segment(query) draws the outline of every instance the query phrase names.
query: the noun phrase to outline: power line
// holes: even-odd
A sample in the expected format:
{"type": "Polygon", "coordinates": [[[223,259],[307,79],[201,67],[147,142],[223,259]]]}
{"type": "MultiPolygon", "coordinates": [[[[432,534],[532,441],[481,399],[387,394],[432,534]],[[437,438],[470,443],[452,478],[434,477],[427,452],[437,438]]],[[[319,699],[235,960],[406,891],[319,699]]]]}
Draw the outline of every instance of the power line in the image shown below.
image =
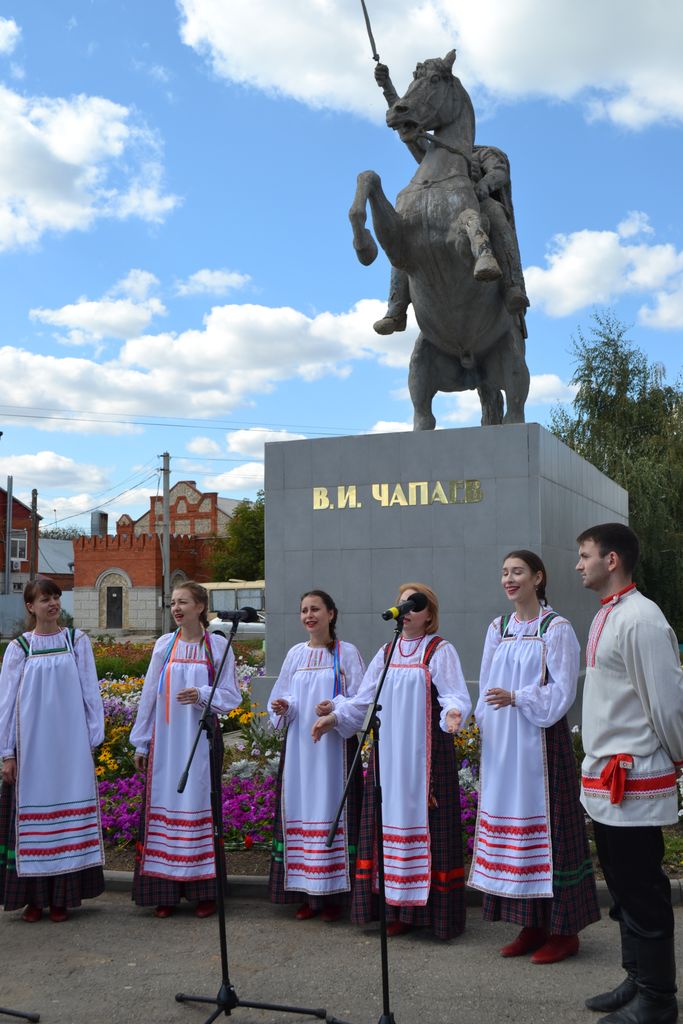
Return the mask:
{"type": "Polygon", "coordinates": [[[358,427],[341,427],[325,430],[313,425],[307,425],[280,423],[268,423],[249,421],[233,421],[225,422],[209,419],[193,419],[184,418],[174,419],[161,417],[155,420],[147,418],[128,418],[111,416],[105,419],[105,415],[94,416],[83,414],[76,416],[58,415],[63,410],[40,407],[12,406],[0,406],[0,414],[9,419],[56,420],[60,422],[93,423],[104,425],[113,425],[159,427],[196,430],[201,429],[211,430],[260,429],[276,429],[294,430],[320,436],[339,436],[343,434],[354,434],[364,428],[358,427]],[[34,412],[19,412],[11,411],[28,408],[39,410],[34,412]]]}
{"type": "Polygon", "coordinates": [[[76,518],[98,510],[112,503],[136,488],[141,486],[146,482],[156,476],[158,480],[159,470],[155,471],[136,483],[130,487],[125,489],[111,498],[92,507],[55,520],[52,526],[68,521],[70,519],[76,518]]]}

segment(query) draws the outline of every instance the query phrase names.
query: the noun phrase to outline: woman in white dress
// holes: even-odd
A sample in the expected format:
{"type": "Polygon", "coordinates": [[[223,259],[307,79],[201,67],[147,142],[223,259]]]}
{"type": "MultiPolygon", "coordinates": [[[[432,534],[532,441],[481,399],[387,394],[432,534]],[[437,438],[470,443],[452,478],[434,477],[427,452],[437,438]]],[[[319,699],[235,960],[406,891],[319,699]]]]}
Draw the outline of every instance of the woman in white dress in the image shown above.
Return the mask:
{"type": "MultiPolygon", "coordinates": [[[[155,917],[168,918],[183,897],[196,904],[195,916],[207,917],[215,912],[216,879],[210,794],[209,748],[204,738],[199,742],[184,793],[177,792],[179,778],[192,748],[202,711],[206,704],[227,644],[223,637],[208,635],[208,593],[194,581],[187,581],[173,590],[171,610],[178,628],[157,640],[146,676],[135,723],[130,736],[138,769],[147,773],[146,793],[141,816],[140,835],[134,877],[133,900],[139,906],[155,906],[155,917]]],[[[228,651],[211,707],[218,713],[226,713],[238,706],[241,697],[236,680],[233,650],[228,651]]],[[[218,720],[214,715],[214,756],[220,773],[222,769],[223,742],[218,720]]],[[[218,868],[225,872],[225,863],[218,868]]]]}
{"type": "MultiPolygon", "coordinates": [[[[398,936],[416,926],[429,927],[438,938],[449,939],[461,933],[465,924],[464,876],[457,761],[452,736],[470,714],[471,704],[456,649],[438,635],[438,600],[432,589],[421,583],[405,583],[399,588],[398,605],[417,594],[424,596],[423,609],[405,613],[402,630],[381,694],[380,760],[383,808],[386,907],[389,936],[398,936]]],[[[355,923],[367,923],[378,915],[373,751],[366,776],[362,810],[356,878],[351,915],[355,923]]],[[[357,696],[338,703],[333,712],[320,718],[313,729],[316,736],[333,727],[344,733],[361,727],[368,705],[373,699],[390,645],[382,646],[369,666],[357,696]]]]}
{"type": "Polygon", "coordinates": [[[52,922],[67,920],[68,909],[79,906],[82,899],[95,897],[104,890],[103,849],[95,771],[92,750],[104,740],[104,713],[90,639],[80,631],[59,627],[61,589],[51,580],[39,578],[25,586],[24,599],[31,628],[9,644],[4,656],[0,678],[0,752],[3,762],[0,802],[0,895],[6,911],[26,906],[22,918],[31,923],[39,921],[46,905],[52,922]]]}
{"type": "Polygon", "coordinates": [[[551,609],[546,600],[547,573],[540,557],[531,551],[517,549],[504,558],[501,583],[514,611],[495,618],[487,631],[480,675],[480,695],[475,712],[482,739],[480,799],[469,885],[484,892],[483,910],[485,920],[501,920],[523,926],[516,939],[501,949],[501,956],[510,957],[532,953],[533,964],[551,964],[579,952],[578,932],[600,918],[593,871],[585,829],[585,815],[580,805],[577,766],[566,716],[575,698],[579,666],[579,645],[570,623],[551,609]]]}
{"type": "Polygon", "coordinates": [[[271,900],[276,903],[301,902],[295,918],[304,921],[321,913],[323,921],[337,921],[349,899],[355,863],[362,777],[360,766],[350,788],[349,797],[330,849],[324,843],[334,818],[357,745],[353,731],[334,730],[315,746],[310,732],[317,717],[357,691],[363,677],[364,664],[355,646],[336,638],[337,608],[331,596],[320,589],[303,594],[300,604],[300,618],[309,640],[295,645],[286,656],[268,703],[271,719],[276,728],[287,726],[279,770],[269,891],[271,900]]]}

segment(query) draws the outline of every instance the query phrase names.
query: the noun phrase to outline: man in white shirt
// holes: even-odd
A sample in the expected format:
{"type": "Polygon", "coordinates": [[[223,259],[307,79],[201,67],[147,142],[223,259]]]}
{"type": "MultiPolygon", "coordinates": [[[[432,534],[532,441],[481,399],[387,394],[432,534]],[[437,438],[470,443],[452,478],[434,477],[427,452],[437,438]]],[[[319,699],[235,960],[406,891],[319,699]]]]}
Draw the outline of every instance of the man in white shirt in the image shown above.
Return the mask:
{"type": "Polygon", "coordinates": [[[683,679],[676,636],[658,606],[639,593],[631,577],[640,552],[637,535],[624,524],[608,523],[589,528],[578,537],[579,559],[576,567],[586,588],[595,591],[602,605],[592,624],[587,644],[582,733],[585,755],[582,770],[582,803],[592,818],[598,855],[614,904],[609,914],[619,922],[626,979],[615,989],[585,1001],[590,1010],[611,1011],[599,1024],[668,1024],[678,1018],[670,883],[661,866],[664,849],[661,826],[678,822],[676,779],[683,762],[683,679]]]}

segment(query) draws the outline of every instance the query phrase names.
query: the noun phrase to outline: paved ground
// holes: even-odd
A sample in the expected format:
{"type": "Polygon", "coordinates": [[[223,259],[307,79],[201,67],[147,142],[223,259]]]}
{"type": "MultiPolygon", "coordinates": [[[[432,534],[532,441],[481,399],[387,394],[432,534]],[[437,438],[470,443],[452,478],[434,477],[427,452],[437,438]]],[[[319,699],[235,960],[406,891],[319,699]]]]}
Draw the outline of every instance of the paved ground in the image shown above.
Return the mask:
{"type": "MultiPolygon", "coordinates": [[[[44,1024],[134,1024],[159,1021],[165,1024],[202,1024],[210,1011],[204,1007],[174,1002],[178,990],[214,995],[221,984],[217,919],[196,920],[188,907],[168,920],[158,921],[148,912],[133,907],[126,893],[108,890],[101,898],[88,903],[65,924],[24,924],[18,912],[0,914],[0,1005],[40,1012],[44,1024]]],[[[616,926],[606,918],[583,933],[580,956],[550,967],[533,967],[527,959],[503,960],[496,951],[517,932],[511,925],[484,925],[476,908],[471,908],[466,935],[447,944],[418,933],[390,941],[391,1008],[398,1024],[490,1024],[508,1020],[517,1024],[591,1024],[597,1017],[583,1008],[583,998],[619,981],[616,926]]],[[[292,907],[274,907],[263,900],[238,897],[228,901],[228,927],[231,979],[242,999],[326,1007],[331,1015],[354,1024],[376,1024],[382,1012],[377,929],[294,921],[292,907]]],[[[239,1008],[232,1013],[236,1022],[251,1024],[312,1019],[239,1008]]],[[[678,935],[683,948],[683,909],[676,907],[678,935]]]]}

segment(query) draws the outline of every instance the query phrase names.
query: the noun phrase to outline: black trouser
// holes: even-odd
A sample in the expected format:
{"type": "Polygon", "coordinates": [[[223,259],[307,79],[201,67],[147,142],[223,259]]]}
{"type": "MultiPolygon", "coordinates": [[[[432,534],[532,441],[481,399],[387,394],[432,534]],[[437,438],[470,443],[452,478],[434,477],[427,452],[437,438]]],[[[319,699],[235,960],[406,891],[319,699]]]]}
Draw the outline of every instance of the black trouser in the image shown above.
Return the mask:
{"type": "Polygon", "coordinates": [[[631,933],[640,939],[651,940],[672,939],[674,932],[674,917],[671,902],[671,889],[669,880],[662,868],[664,845],[661,827],[616,827],[593,821],[594,833],[599,859],[614,905],[609,915],[623,922],[631,933]]]}

